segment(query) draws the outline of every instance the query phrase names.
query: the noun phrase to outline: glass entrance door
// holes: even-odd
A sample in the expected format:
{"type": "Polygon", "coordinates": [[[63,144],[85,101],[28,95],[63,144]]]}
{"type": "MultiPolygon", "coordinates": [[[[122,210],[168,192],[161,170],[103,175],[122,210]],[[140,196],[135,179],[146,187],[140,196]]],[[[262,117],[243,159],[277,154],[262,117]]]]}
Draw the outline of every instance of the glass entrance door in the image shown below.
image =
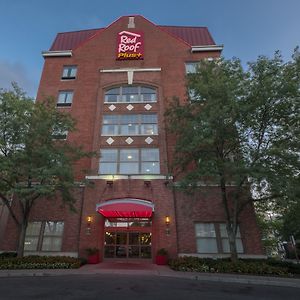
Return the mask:
{"type": "Polygon", "coordinates": [[[143,259],[143,258],[147,259],[151,258],[151,232],[131,232],[117,231],[113,232],[107,231],[105,233],[104,258],[110,258],[143,259]]]}
{"type": "Polygon", "coordinates": [[[151,237],[152,239],[151,231],[152,223],[151,219],[147,218],[116,218],[112,219],[106,219],[105,224],[104,254],[104,258],[132,259],[151,259],[151,237]]]}

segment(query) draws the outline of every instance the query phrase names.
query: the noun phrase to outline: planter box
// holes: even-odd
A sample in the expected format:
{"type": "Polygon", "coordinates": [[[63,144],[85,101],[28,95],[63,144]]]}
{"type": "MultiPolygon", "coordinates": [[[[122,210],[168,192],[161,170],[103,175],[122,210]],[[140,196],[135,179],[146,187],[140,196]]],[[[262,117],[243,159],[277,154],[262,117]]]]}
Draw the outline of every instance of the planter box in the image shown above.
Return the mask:
{"type": "Polygon", "coordinates": [[[163,255],[157,255],[156,258],[156,264],[159,265],[167,265],[168,260],[167,256],[163,255]]]}
{"type": "Polygon", "coordinates": [[[90,264],[98,264],[100,261],[100,257],[99,253],[95,253],[97,254],[90,255],[88,256],[87,263],[90,264]]]}

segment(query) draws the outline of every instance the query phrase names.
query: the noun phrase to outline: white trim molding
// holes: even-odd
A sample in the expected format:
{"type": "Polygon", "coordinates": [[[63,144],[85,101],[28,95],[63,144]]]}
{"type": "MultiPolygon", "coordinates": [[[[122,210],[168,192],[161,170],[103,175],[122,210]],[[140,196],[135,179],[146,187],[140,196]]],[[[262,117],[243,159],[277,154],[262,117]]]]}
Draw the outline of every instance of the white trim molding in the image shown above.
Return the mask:
{"type": "Polygon", "coordinates": [[[155,209],[154,203],[150,202],[150,201],[134,198],[119,198],[117,199],[110,200],[100,203],[96,204],[96,210],[97,212],[99,208],[104,208],[109,205],[120,204],[133,204],[142,205],[152,209],[152,212],[154,212],[154,207],[155,209]]]}
{"type": "Polygon", "coordinates": [[[100,69],[100,73],[112,73],[129,72],[160,72],[161,70],[161,68],[120,68],[116,69],[100,69]]]}
{"type": "Polygon", "coordinates": [[[72,57],[72,50],[65,50],[61,51],[42,51],[42,56],[45,57],[72,57]]]}
{"type": "Polygon", "coordinates": [[[206,45],[204,46],[192,46],[191,51],[192,52],[198,52],[215,51],[222,51],[224,47],[223,45],[206,45]]]}
{"type": "Polygon", "coordinates": [[[117,69],[100,69],[100,73],[127,73],[127,75],[128,85],[132,85],[133,83],[134,72],[160,72],[161,70],[161,68],[121,68],[117,69]]]}
{"type": "MultiPolygon", "coordinates": [[[[223,253],[217,254],[207,254],[189,253],[179,253],[178,256],[181,257],[190,257],[207,258],[220,259],[225,258],[229,258],[230,256],[230,254],[221,254],[223,253]]],[[[245,259],[267,259],[267,256],[265,255],[246,254],[245,254],[238,254],[238,258],[245,259]]]]}
{"type": "Polygon", "coordinates": [[[36,255],[43,256],[67,256],[77,258],[78,256],[78,252],[71,252],[53,251],[24,251],[24,256],[36,255]]]}
{"type": "Polygon", "coordinates": [[[93,176],[86,176],[85,178],[88,180],[123,180],[132,179],[139,180],[137,179],[144,180],[172,180],[173,178],[172,176],[158,175],[95,175],[93,176]]]}

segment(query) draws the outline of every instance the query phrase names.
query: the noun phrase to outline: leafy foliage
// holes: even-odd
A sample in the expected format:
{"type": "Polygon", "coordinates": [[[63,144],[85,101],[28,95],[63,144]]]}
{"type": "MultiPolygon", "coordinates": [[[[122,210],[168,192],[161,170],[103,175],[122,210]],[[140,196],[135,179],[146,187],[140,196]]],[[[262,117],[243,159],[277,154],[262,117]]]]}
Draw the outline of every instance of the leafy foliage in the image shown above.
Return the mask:
{"type": "Polygon", "coordinates": [[[74,179],[73,163],[85,156],[89,155],[78,146],[57,138],[57,132],[69,132],[75,130],[75,122],[70,115],[57,110],[53,99],[47,99],[43,102],[34,103],[29,97],[28,99],[15,83],[11,91],[0,90],[0,198],[7,207],[13,219],[20,229],[20,237],[18,255],[22,257],[25,233],[28,222],[28,216],[35,202],[44,197],[55,197],[60,195],[65,204],[74,209],[74,199],[72,195],[72,189],[77,186],[74,179]],[[16,212],[18,206],[21,210],[21,217],[16,212]],[[11,207],[12,200],[18,204],[11,207]]]}
{"type": "Polygon", "coordinates": [[[200,61],[198,71],[193,74],[188,74],[189,102],[182,99],[174,99],[166,114],[169,130],[176,136],[175,155],[173,171],[180,180],[180,188],[186,191],[194,191],[200,182],[213,182],[219,184],[222,202],[227,221],[226,226],[228,233],[232,260],[237,258],[235,242],[235,237],[240,214],[251,201],[274,201],[279,205],[299,198],[299,185],[300,163],[299,157],[300,115],[300,56],[297,48],[290,62],[284,63],[278,51],[272,59],[261,56],[254,62],[249,64],[248,70],[244,71],[239,60],[235,59],[230,60],[200,61]]]}

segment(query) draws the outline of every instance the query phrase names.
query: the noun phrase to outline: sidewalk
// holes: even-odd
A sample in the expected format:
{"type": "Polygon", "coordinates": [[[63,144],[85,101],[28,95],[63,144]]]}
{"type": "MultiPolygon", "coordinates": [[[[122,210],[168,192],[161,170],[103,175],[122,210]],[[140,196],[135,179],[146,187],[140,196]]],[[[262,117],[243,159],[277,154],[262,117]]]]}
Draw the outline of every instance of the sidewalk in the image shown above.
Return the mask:
{"type": "Polygon", "coordinates": [[[78,269],[59,269],[51,270],[53,269],[33,270],[0,270],[0,277],[21,277],[55,276],[76,275],[74,276],[83,275],[97,275],[114,274],[118,276],[125,275],[157,276],[164,277],[168,277],[188,279],[192,280],[237,283],[274,286],[291,287],[300,288],[300,279],[286,278],[272,277],[230,274],[201,273],[191,272],[180,272],[172,270],[167,266],[161,266],[153,264],[120,263],[108,263],[104,262],[96,265],[85,265],[78,269]]]}

